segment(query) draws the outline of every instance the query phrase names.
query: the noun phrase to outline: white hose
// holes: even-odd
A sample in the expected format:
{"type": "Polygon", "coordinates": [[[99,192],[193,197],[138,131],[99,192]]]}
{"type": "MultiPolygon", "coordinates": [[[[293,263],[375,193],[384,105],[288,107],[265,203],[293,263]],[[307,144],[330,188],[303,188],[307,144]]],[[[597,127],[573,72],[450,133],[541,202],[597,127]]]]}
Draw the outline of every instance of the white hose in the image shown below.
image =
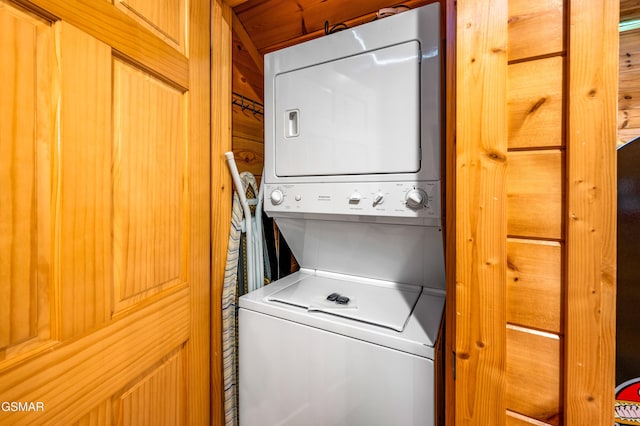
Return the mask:
{"type": "Polygon", "coordinates": [[[264,178],[262,178],[259,188],[258,197],[255,215],[256,223],[256,228],[257,254],[256,258],[257,264],[256,279],[257,277],[256,288],[260,288],[264,286],[264,262],[263,239],[262,213],[264,193],[264,178]]]}
{"type": "Polygon", "coordinates": [[[248,290],[251,291],[256,288],[252,281],[255,281],[254,268],[253,236],[253,234],[250,208],[246,198],[245,192],[234,158],[233,152],[226,152],[225,155],[230,172],[244,212],[247,250],[247,270],[248,290]]]}

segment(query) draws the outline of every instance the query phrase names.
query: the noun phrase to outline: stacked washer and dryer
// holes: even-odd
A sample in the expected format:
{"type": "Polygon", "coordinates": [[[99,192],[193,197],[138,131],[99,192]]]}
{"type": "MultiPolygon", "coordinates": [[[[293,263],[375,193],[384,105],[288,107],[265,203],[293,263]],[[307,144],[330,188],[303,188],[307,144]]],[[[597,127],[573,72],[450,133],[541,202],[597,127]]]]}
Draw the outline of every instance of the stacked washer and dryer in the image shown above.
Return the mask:
{"type": "Polygon", "coordinates": [[[239,302],[239,365],[240,423],[244,425],[434,425],[435,404],[434,346],[439,334],[445,298],[444,246],[441,204],[441,56],[439,4],[435,3],[265,55],[265,211],[274,218],[301,267],[299,271],[242,297],[239,302]]]}

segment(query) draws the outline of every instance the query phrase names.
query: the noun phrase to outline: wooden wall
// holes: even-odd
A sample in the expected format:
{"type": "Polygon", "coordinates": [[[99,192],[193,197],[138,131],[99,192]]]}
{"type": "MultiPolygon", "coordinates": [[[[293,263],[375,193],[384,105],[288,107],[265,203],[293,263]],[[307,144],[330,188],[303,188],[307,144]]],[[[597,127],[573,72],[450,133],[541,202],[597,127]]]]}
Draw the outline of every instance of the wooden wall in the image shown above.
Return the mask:
{"type": "Polygon", "coordinates": [[[232,108],[232,146],[237,165],[240,172],[247,171],[253,174],[260,181],[262,173],[264,157],[264,109],[263,105],[264,87],[263,55],[257,50],[242,24],[234,13],[233,18],[233,53],[232,86],[234,94],[232,108]]]}
{"type": "MultiPolygon", "coordinates": [[[[626,143],[640,135],[640,66],[638,62],[640,54],[640,29],[620,32],[619,65],[619,85],[618,108],[618,133],[619,145],[626,143]]],[[[640,19],[640,3],[636,0],[620,0],[620,24],[628,23],[640,19]]]]}
{"type": "Polygon", "coordinates": [[[617,39],[618,5],[611,1],[548,0],[533,2],[522,0],[500,0],[489,2],[457,1],[456,216],[456,274],[447,294],[456,314],[455,347],[455,424],[491,424],[582,425],[611,424],[613,415],[615,306],[615,101],[617,74],[617,39]]]}
{"type": "Polygon", "coordinates": [[[619,69],[619,76],[618,117],[618,137],[621,142],[626,143],[640,135],[640,29],[624,32],[620,34],[619,69]]]}

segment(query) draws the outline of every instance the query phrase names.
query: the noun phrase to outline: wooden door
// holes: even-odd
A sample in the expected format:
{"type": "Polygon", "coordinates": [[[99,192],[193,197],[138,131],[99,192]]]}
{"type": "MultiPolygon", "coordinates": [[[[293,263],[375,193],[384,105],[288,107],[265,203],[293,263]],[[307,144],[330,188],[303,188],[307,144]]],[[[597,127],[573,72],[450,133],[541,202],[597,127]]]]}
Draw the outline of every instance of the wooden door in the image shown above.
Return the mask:
{"type": "Polygon", "coordinates": [[[103,424],[196,425],[209,423],[210,168],[209,163],[209,3],[205,0],[0,0],[0,251],[0,424],[103,424]]]}

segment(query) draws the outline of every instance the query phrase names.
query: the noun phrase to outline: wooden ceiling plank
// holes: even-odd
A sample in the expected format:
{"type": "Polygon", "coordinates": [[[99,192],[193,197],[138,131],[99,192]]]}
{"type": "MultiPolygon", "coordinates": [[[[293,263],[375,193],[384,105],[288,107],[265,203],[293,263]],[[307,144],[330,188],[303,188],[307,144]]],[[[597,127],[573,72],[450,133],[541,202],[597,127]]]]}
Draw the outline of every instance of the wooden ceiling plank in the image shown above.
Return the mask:
{"type": "Polygon", "coordinates": [[[403,5],[413,8],[434,2],[436,0],[409,0],[400,2],[391,0],[372,0],[365,2],[330,2],[322,0],[299,0],[295,2],[280,0],[250,0],[234,9],[256,48],[262,54],[325,35],[324,30],[324,22],[328,21],[330,25],[345,23],[351,27],[374,19],[377,11],[382,8],[403,5]]]}
{"type": "Polygon", "coordinates": [[[631,20],[640,18],[640,0],[620,0],[620,22],[623,22],[631,20]]]}

